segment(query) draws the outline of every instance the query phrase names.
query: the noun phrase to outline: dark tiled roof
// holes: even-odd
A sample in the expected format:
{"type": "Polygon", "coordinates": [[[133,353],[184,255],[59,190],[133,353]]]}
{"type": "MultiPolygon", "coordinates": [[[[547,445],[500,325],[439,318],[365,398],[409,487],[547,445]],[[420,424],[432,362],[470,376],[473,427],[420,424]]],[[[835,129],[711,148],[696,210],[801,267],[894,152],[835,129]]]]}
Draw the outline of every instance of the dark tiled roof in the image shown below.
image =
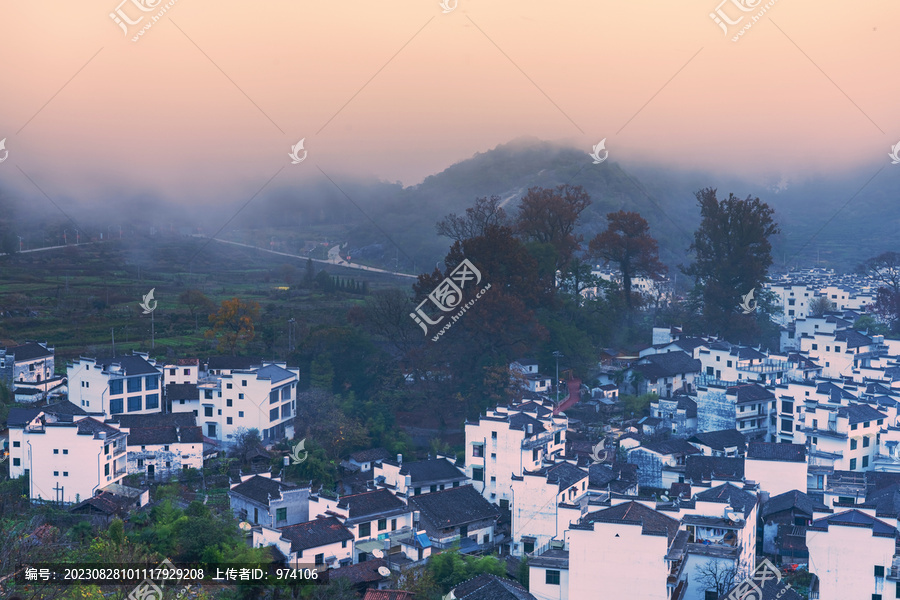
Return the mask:
{"type": "Polygon", "coordinates": [[[487,574],[483,574],[459,584],[453,590],[453,597],[462,600],[535,600],[535,597],[517,582],[509,579],[487,574]]]}
{"type": "MultiPolygon", "coordinates": [[[[531,424],[533,427],[533,435],[545,431],[546,427],[544,422],[526,413],[518,413],[509,416],[508,421],[510,425],[510,429],[514,429],[518,430],[527,431],[527,425],[531,424]]],[[[526,437],[528,437],[527,432],[526,437]]]]}
{"type": "Polygon", "coordinates": [[[195,444],[203,442],[202,427],[196,426],[177,428],[174,426],[164,426],[162,427],[138,427],[130,430],[127,443],[128,446],[133,446],[187,443],[195,444]]]}
{"type": "Polygon", "coordinates": [[[783,511],[794,509],[798,512],[812,518],[814,509],[828,510],[825,505],[812,499],[805,493],[796,490],[792,490],[772,497],[762,506],[761,514],[764,519],[768,516],[783,511]]]}
{"type": "Polygon", "coordinates": [[[126,376],[130,376],[152,374],[160,374],[161,371],[152,365],[140,355],[128,355],[119,357],[97,358],[96,363],[103,366],[104,370],[109,370],[110,365],[120,365],[122,369],[122,375],[126,376]]]}
{"type": "Polygon", "coordinates": [[[736,395],[738,403],[755,402],[774,399],[774,394],[758,384],[753,383],[729,387],[726,391],[726,395],[736,395]]]}
{"type": "Polygon", "coordinates": [[[730,483],[726,483],[704,491],[694,494],[694,499],[698,501],[713,502],[727,504],[736,510],[743,512],[745,516],[749,514],[757,502],[757,498],[755,495],[738,488],[730,483]]]}
{"type": "Polygon", "coordinates": [[[52,357],[53,353],[48,350],[41,344],[34,342],[28,342],[22,345],[7,347],[5,353],[14,355],[16,361],[29,361],[41,358],[52,357]]]}
{"type": "Polygon", "coordinates": [[[441,491],[413,496],[409,501],[411,506],[420,511],[423,517],[438,529],[456,527],[477,521],[499,518],[499,511],[470,485],[466,485],[441,491]]]}
{"type": "Polygon", "coordinates": [[[665,374],[662,376],[671,377],[677,375],[694,372],[699,372],[701,368],[701,361],[697,359],[693,359],[690,355],[682,351],[669,352],[645,356],[645,360],[650,364],[654,365],[665,374]]]}
{"type": "Polygon", "coordinates": [[[353,565],[348,565],[332,571],[329,574],[329,580],[333,580],[339,578],[345,578],[354,584],[363,584],[379,582],[387,578],[378,573],[379,567],[388,567],[386,559],[370,559],[353,565]]]}
{"type": "Polygon", "coordinates": [[[8,413],[7,424],[9,426],[23,426],[36,418],[41,411],[40,409],[32,408],[10,408],[8,413]]]}
{"type": "Polygon", "coordinates": [[[384,460],[392,457],[391,453],[384,448],[378,447],[357,452],[350,454],[350,459],[360,463],[384,460]]]}
{"type": "Polygon", "coordinates": [[[629,501],[601,510],[586,514],[582,519],[582,523],[588,524],[594,522],[640,524],[642,528],[642,533],[649,535],[666,535],[671,540],[678,530],[679,524],[677,520],[637,502],[629,501]]]}
{"type": "Polygon", "coordinates": [[[286,369],[274,364],[270,364],[260,368],[256,372],[259,379],[269,379],[273,383],[278,383],[295,377],[294,374],[286,369]]]}
{"type": "Polygon", "coordinates": [[[39,409],[46,413],[50,413],[58,415],[84,415],[88,414],[85,410],[73,403],[67,400],[62,400],[52,404],[47,405],[39,409]]]}
{"type": "Polygon", "coordinates": [[[400,510],[406,508],[405,503],[386,489],[380,489],[378,490],[345,496],[339,499],[338,508],[348,510],[348,518],[352,519],[400,510]]]}
{"type": "Polygon", "coordinates": [[[765,442],[751,442],[748,447],[747,454],[747,459],[779,461],[796,462],[806,462],[806,449],[804,445],[796,444],[765,442]]]}
{"type": "Polygon", "coordinates": [[[208,358],[206,362],[208,370],[245,370],[261,366],[263,362],[261,358],[255,357],[219,356],[213,356],[208,358]]]}
{"type": "Polygon", "coordinates": [[[127,511],[127,507],[131,500],[108,492],[102,492],[77,504],[68,509],[71,512],[100,512],[109,515],[113,515],[120,514],[127,511]]]}
{"type": "Polygon", "coordinates": [[[559,491],[563,491],[588,475],[588,473],[572,464],[565,462],[561,462],[550,466],[544,467],[537,471],[528,472],[533,475],[537,474],[546,477],[548,483],[554,484],[558,484],[559,491]]]}
{"type": "Polygon", "coordinates": [[[165,395],[168,400],[199,400],[199,387],[195,384],[182,383],[184,384],[167,384],[165,387],[165,395]]]}
{"type": "MultiPolygon", "coordinates": [[[[441,458],[422,461],[404,462],[401,467],[400,475],[410,475],[411,483],[456,479],[458,480],[465,479],[465,475],[447,459],[441,458]]],[[[385,463],[397,465],[396,462],[386,460],[385,463]]]]}
{"type": "Polygon", "coordinates": [[[270,478],[256,475],[231,488],[230,492],[239,494],[245,497],[265,505],[269,505],[269,498],[279,498],[282,490],[296,489],[296,486],[273,480],[270,478]]]}
{"type": "Polygon", "coordinates": [[[187,427],[191,427],[196,425],[196,418],[192,412],[176,412],[174,413],[126,414],[117,414],[108,419],[107,422],[112,423],[118,423],[120,427],[132,430],[142,428],[148,428],[172,426],[187,427]]]}
{"type": "Polygon", "coordinates": [[[744,458],[717,457],[693,455],[686,458],[685,471],[685,481],[699,483],[703,481],[708,481],[712,479],[742,481],[744,477],[744,458]]]}
{"type": "Polygon", "coordinates": [[[746,437],[736,429],[727,429],[694,434],[688,441],[709,447],[716,450],[723,451],[728,448],[736,447],[741,454],[746,450],[746,437]]]}
{"type": "Polygon", "coordinates": [[[630,488],[637,484],[637,465],[622,463],[616,463],[612,465],[600,464],[592,464],[588,467],[589,477],[589,487],[596,489],[608,489],[612,492],[624,493],[630,488]]]}
{"type": "Polygon", "coordinates": [[[663,455],[680,454],[699,454],[701,451],[683,439],[672,439],[656,442],[651,442],[642,447],[663,455]]]}
{"type": "Polygon", "coordinates": [[[844,329],[835,332],[835,341],[846,341],[848,349],[871,345],[873,342],[872,338],[857,331],[852,329],[844,329]]]}
{"type": "Polygon", "coordinates": [[[121,432],[116,428],[101,422],[91,417],[86,417],[76,422],[78,436],[79,435],[95,435],[101,432],[105,432],[108,436],[112,436],[121,432]]]}
{"type": "Polygon", "coordinates": [[[336,518],[322,518],[281,528],[281,536],[291,542],[291,551],[295,552],[334,543],[353,539],[353,533],[336,518]]]}
{"type": "Polygon", "coordinates": [[[814,521],[809,525],[809,529],[814,529],[820,531],[828,531],[829,525],[844,525],[858,527],[864,527],[872,529],[873,535],[877,535],[881,537],[896,537],[897,533],[896,528],[884,522],[858,510],[853,509],[847,511],[821,518],[814,521]]]}
{"type": "Polygon", "coordinates": [[[854,404],[842,407],[838,409],[838,415],[844,417],[848,417],[850,425],[871,421],[875,421],[886,418],[886,415],[872,407],[864,404],[854,404]]]}

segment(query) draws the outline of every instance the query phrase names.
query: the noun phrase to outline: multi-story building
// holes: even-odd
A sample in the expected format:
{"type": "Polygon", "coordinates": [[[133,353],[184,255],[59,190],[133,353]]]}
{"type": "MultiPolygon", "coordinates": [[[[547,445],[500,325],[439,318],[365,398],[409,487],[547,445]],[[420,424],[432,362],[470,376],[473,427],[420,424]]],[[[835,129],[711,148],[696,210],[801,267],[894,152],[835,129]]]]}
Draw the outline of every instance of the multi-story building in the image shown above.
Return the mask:
{"type": "Polygon", "coordinates": [[[438,456],[437,458],[420,461],[403,462],[402,455],[398,455],[396,461],[386,460],[373,464],[373,478],[383,477],[383,486],[391,490],[400,497],[410,497],[426,493],[431,493],[459,486],[469,482],[465,473],[455,466],[455,462],[448,457],[438,456]]]}
{"type": "Polygon", "coordinates": [[[105,419],[120,413],[137,414],[145,414],[161,412],[161,371],[146,354],[136,352],[130,355],[106,359],[80,358],[67,366],[67,373],[69,392],[69,400],[91,414],[102,415],[105,419]]]}
{"type": "Polygon", "coordinates": [[[511,553],[518,556],[544,550],[553,539],[563,543],[568,526],[581,517],[580,503],[588,494],[589,473],[568,462],[560,462],[534,471],[524,470],[521,477],[513,476],[511,485],[513,494],[511,531],[512,537],[511,553]]]}
{"type": "Polygon", "coordinates": [[[563,415],[554,415],[551,409],[536,401],[491,410],[474,422],[466,422],[466,475],[488,501],[500,504],[501,508],[508,508],[512,499],[511,490],[512,476],[521,476],[524,470],[534,471],[540,469],[544,460],[552,460],[564,454],[568,419],[563,415]]]}
{"type": "Polygon", "coordinates": [[[114,415],[107,423],[116,426],[122,431],[128,433],[127,450],[127,474],[140,473],[150,480],[159,479],[167,479],[189,468],[200,469],[204,465],[205,447],[201,428],[196,424],[194,415],[187,413],[158,413],[143,415],[114,415]]]}
{"type": "MultiPolygon", "coordinates": [[[[199,412],[197,419],[207,437],[228,443],[233,441],[239,429],[257,429],[264,442],[274,441],[293,436],[293,419],[296,414],[296,389],[299,376],[299,368],[287,367],[284,363],[265,363],[261,366],[247,369],[218,369],[208,371],[209,375],[199,382],[199,412]]],[[[179,411],[182,405],[173,403],[172,411],[179,411]]]]}
{"type": "Polygon", "coordinates": [[[126,474],[126,433],[85,415],[62,415],[35,409],[10,409],[8,421],[10,433],[10,477],[16,478],[24,475],[28,477],[30,499],[74,503],[93,496],[100,489],[112,483],[118,483],[126,474]]]}
{"type": "Polygon", "coordinates": [[[167,361],[162,367],[163,381],[164,385],[179,384],[198,384],[200,373],[200,361],[196,358],[186,358],[172,361],[167,361]]]}
{"type": "Polygon", "coordinates": [[[819,404],[807,411],[805,425],[802,430],[809,443],[811,464],[849,471],[866,471],[873,467],[878,448],[879,434],[887,418],[886,414],[867,404],[851,404],[844,406],[831,406],[819,404]]]}
{"type": "Polygon", "coordinates": [[[309,506],[310,488],[297,486],[283,482],[277,478],[273,478],[269,472],[242,476],[240,482],[232,485],[229,491],[230,506],[237,519],[274,528],[278,528],[304,522],[309,520],[309,506]]]}

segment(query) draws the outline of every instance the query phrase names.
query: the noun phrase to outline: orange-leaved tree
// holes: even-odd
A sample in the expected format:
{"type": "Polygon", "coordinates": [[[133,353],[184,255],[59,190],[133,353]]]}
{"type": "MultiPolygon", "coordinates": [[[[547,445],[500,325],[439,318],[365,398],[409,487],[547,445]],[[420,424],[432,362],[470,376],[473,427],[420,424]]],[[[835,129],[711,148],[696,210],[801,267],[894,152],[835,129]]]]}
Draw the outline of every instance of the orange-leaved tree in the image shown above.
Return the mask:
{"type": "Polygon", "coordinates": [[[208,338],[217,338],[220,351],[228,350],[231,355],[235,355],[239,344],[245,344],[254,339],[255,335],[254,321],[259,317],[260,305],[254,301],[243,301],[236,297],[229,300],[223,300],[218,311],[208,316],[213,328],[205,333],[208,338]]]}

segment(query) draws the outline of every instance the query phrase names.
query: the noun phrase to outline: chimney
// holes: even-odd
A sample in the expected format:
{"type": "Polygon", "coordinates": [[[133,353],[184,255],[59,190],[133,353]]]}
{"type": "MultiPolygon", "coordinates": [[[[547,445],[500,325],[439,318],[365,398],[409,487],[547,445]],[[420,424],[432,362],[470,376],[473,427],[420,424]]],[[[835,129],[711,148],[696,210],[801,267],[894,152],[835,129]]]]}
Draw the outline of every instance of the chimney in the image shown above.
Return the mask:
{"type": "Polygon", "coordinates": [[[527,433],[528,435],[532,435],[533,433],[533,424],[529,423],[527,425],[527,433]]]}
{"type": "Polygon", "coordinates": [[[398,464],[402,464],[402,461],[403,457],[402,453],[398,453],[397,455],[397,459],[396,459],[398,464]]]}

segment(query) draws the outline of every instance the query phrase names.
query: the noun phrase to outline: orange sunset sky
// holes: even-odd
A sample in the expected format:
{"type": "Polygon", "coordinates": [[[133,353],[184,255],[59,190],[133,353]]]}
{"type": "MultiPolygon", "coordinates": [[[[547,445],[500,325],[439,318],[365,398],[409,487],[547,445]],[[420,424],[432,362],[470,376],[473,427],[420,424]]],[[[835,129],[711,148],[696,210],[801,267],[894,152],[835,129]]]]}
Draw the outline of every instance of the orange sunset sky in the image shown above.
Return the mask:
{"type": "MultiPolygon", "coordinates": [[[[184,200],[235,199],[275,176],[281,185],[322,177],[316,166],[333,173],[367,175],[412,185],[458,161],[523,135],[569,143],[586,150],[604,137],[612,160],[711,170],[741,177],[798,179],[881,164],[900,137],[900,82],[898,60],[900,3],[890,0],[850,3],[778,0],[736,44],[708,16],[718,6],[716,0],[567,0],[559,1],[459,0],[455,9],[444,14],[438,0],[267,0],[263,2],[179,0],[135,43],[130,39],[163,5],[144,13],[132,1],[100,0],[21,2],[0,1],[1,78],[0,139],[5,137],[10,160],[0,166],[0,182],[27,186],[23,172],[49,191],[86,198],[121,187],[184,200]],[[133,19],[146,17],[127,34],[108,16],[118,7],[133,19]],[[301,165],[291,165],[287,152],[303,137],[309,156],[301,165]]],[[[745,23],[766,4],[744,13],[730,0],[720,10],[745,23]]]]}

